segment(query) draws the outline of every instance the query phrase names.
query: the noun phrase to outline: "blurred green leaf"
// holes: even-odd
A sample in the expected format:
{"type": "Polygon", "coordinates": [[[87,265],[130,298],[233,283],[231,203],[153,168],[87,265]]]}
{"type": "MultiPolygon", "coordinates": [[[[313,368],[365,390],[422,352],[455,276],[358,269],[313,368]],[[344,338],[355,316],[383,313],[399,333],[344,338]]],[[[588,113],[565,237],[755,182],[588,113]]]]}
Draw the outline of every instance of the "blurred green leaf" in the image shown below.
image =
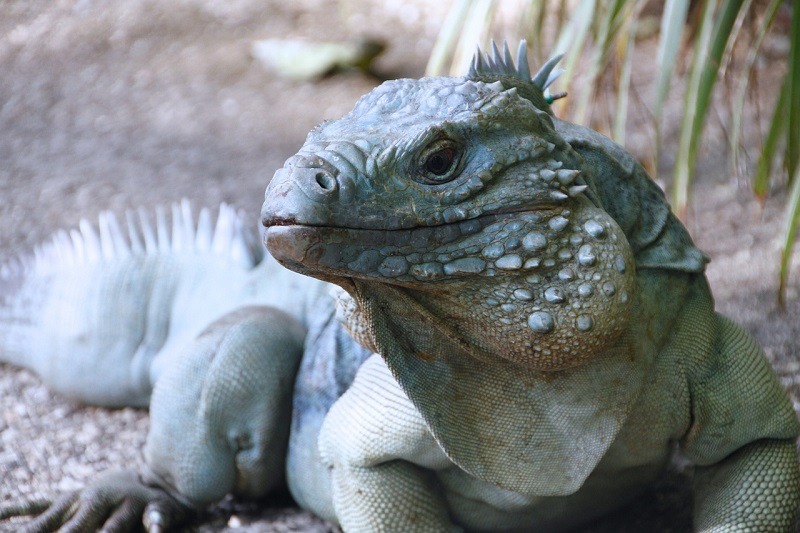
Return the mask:
{"type": "Polygon", "coordinates": [[[489,30],[497,6],[495,0],[472,0],[471,7],[467,15],[458,44],[455,50],[453,61],[450,71],[450,75],[457,76],[463,75],[467,70],[476,48],[476,43],[483,43],[485,47],[488,41],[489,30]]]}
{"type": "Polygon", "coordinates": [[[686,21],[689,5],[689,0],[666,0],[661,18],[659,43],[657,55],[658,67],[658,77],[656,83],[656,99],[654,105],[654,113],[658,122],[660,119],[664,102],[669,91],[671,83],[674,78],[675,66],[681,44],[681,38],[686,21]]]}
{"type": "Polygon", "coordinates": [[[792,185],[787,206],[782,243],[779,292],[778,297],[779,303],[783,306],[791,261],[791,254],[795,238],[797,226],[800,221],[800,165],[795,170],[792,179],[792,185]]]}
{"type": "Polygon", "coordinates": [[[629,103],[629,93],[634,49],[636,41],[635,36],[638,25],[638,18],[634,17],[629,18],[627,31],[621,31],[622,36],[619,47],[622,51],[620,76],[617,89],[618,95],[612,131],[614,141],[621,145],[625,145],[626,128],[629,103]]]}
{"type": "Polygon", "coordinates": [[[788,102],[790,87],[790,80],[787,76],[778,96],[768,131],[761,152],[753,183],[754,192],[758,198],[763,200],[766,196],[769,188],[769,181],[779,145],[784,136],[788,126],[788,102]]]}
{"type": "Polygon", "coordinates": [[[771,0],[765,11],[754,40],[748,47],[748,53],[735,95],[732,101],[731,134],[730,138],[731,160],[732,169],[737,173],[740,167],[739,156],[739,142],[741,131],[741,121],[745,106],[745,98],[749,81],[751,76],[764,39],[775,18],[777,12],[782,0],[771,0]]]}
{"type": "Polygon", "coordinates": [[[789,81],[788,98],[789,107],[788,112],[788,125],[787,152],[786,157],[789,176],[795,176],[800,160],[800,8],[795,1],[790,34],[791,43],[787,77],[789,81]]]}
{"type": "Polygon", "coordinates": [[[710,103],[712,91],[718,76],[721,59],[726,47],[743,0],[723,0],[719,9],[715,10],[716,0],[706,0],[701,21],[701,25],[695,45],[692,69],[686,93],[685,110],[683,117],[679,142],[678,156],[675,165],[673,187],[673,207],[680,218],[685,219],[689,196],[690,185],[706,114],[710,103]]]}
{"type": "Polygon", "coordinates": [[[546,16],[547,8],[547,4],[545,0],[528,0],[525,5],[520,22],[520,34],[525,36],[533,51],[533,57],[536,64],[541,64],[547,59],[547,55],[551,51],[545,50],[544,31],[544,23],[546,16]]]}
{"type": "Polygon", "coordinates": [[[788,111],[785,113],[787,134],[786,145],[786,165],[790,179],[791,189],[786,213],[780,273],[779,302],[783,303],[788,277],[791,260],[791,253],[794,242],[797,227],[800,222],[800,84],[800,13],[795,3],[790,34],[791,43],[788,70],[781,96],[786,99],[785,105],[788,111]]]}
{"type": "MultiPolygon", "coordinates": [[[[585,45],[597,4],[596,0],[581,0],[567,23],[561,26],[561,30],[555,46],[553,55],[560,54],[566,54],[563,63],[564,73],[559,81],[563,86],[568,87],[574,74],[576,65],[585,45]]],[[[557,101],[554,106],[560,110],[563,106],[563,101],[557,101]]]]}
{"type": "Polygon", "coordinates": [[[450,10],[438,35],[425,70],[425,76],[439,76],[445,74],[447,69],[447,65],[452,59],[456,44],[461,34],[463,25],[473,1],[469,0],[456,0],[450,10]]]}
{"type": "Polygon", "coordinates": [[[688,198],[691,169],[692,153],[691,145],[693,134],[692,128],[698,107],[699,89],[705,64],[704,58],[711,39],[711,30],[713,22],[714,8],[714,0],[706,0],[703,7],[703,12],[698,33],[695,39],[695,48],[690,76],[687,82],[686,93],[677,153],[674,171],[672,189],[672,204],[679,217],[684,219],[688,198]]]}
{"type": "Polygon", "coordinates": [[[624,0],[612,0],[608,2],[602,2],[597,13],[599,22],[594,29],[594,38],[595,44],[591,51],[591,58],[585,72],[585,77],[582,84],[583,89],[575,99],[577,102],[574,107],[573,119],[579,123],[587,123],[587,112],[596,88],[598,76],[608,62],[611,50],[616,40],[619,36],[619,31],[623,24],[630,18],[625,15],[632,13],[635,3],[624,0]]]}

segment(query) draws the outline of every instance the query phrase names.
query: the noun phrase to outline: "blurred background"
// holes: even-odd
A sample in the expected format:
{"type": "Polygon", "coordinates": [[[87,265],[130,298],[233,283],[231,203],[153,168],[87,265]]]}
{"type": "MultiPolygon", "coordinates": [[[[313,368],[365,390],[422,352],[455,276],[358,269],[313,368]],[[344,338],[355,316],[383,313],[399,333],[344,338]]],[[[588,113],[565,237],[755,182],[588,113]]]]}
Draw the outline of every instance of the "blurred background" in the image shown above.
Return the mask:
{"type": "MultiPolygon", "coordinates": [[[[100,211],[169,203],[185,197],[197,208],[227,202],[243,210],[256,228],[264,189],[273,172],[298,148],[313,125],[345,114],[360,96],[387,78],[463,73],[477,43],[485,50],[491,38],[513,46],[526,37],[534,69],[558,51],[566,53],[561,65],[566,71],[551,89],[570,93],[554,105],[557,116],[594,127],[627,147],[662,186],[702,249],[712,257],[708,273],[720,309],[755,333],[800,408],[800,300],[798,274],[790,270],[800,191],[797,164],[800,147],[800,17],[789,0],[626,1],[622,0],[237,0],[55,0],[2,0],[0,20],[0,261],[32,248],[58,228],[74,228],[83,217],[94,221],[100,211]]],[[[44,495],[81,486],[99,471],[136,465],[148,425],[144,411],[83,408],[48,392],[33,374],[0,365],[0,503],[18,495],[44,495]]],[[[597,531],[686,531],[689,505],[678,475],[597,531]]],[[[325,531],[330,527],[282,502],[265,510],[229,501],[216,510],[210,530],[325,531]]]]}

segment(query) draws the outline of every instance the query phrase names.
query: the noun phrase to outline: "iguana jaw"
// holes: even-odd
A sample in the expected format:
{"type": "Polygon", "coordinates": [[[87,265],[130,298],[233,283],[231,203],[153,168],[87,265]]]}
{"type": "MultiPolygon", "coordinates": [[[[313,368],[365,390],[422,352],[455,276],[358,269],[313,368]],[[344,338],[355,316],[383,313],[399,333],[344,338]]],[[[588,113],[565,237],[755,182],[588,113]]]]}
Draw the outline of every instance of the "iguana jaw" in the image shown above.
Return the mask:
{"type": "Polygon", "coordinates": [[[357,300],[365,295],[372,299],[388,293],[378,287],[390,285],[402,288],[409,297],[453,328],[455,338],[463,338],[484,353],[492,353],[545,371],[568,367],[594,356],[623,330],[629,317],[635,289],[635,263],[619,227],[598,208],[574,205],[575,210],[560,208],[539,212],[512,212],[485,216],[453,224],[390,231],[302,225],[271,225],[266,232],[266,245],[276,259],[290,269],[340,285],[357,300]]]}
{"type": "Polygon", "coordinates": [[[298,223],[295,219],[264,218],[263,223],[266,227],[265,244],[273,256],[288,268],[307,275],[332,281],[341,278],[357,278],[399,285],[410,285],[416,289],[429,282],[453,280],[467,276],[484,275],[494,276],[498,270],[492,262],[486,260],[487,253],[480,254],[480,250],[494,233],[491,228],[513,222],[518,216],[530,220],[541,219],[543,213],[550,216],[564,211],[553,206],[517,207],[506,212],[488,213],[479,217],[455,223],[410,228],[382,229],[351,228],[298,223]],[[479,236],[486,228],[491,230],[484,237],[479,236]],[[474,256],[470,262],[464,262],[470,255],[474,256]]]}

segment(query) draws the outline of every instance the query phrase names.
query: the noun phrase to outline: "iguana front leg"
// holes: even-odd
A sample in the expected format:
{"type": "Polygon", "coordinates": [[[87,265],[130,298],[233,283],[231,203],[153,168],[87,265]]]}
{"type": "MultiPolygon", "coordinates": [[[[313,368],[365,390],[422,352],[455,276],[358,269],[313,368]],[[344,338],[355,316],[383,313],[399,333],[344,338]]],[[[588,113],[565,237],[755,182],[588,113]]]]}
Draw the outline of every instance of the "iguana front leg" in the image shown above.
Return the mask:
{"type": "Polygon", "coordinates": [[[703,372],[691,372],[690,384],[693,390],[693,426],[685,439],[684,448],[698,465],[695,480],[695,527],[698,531],[720,533],[748,531],[767,532],[792,531],[798,516],[800,497],[800,473],[795,445],[798,424],[791,404],[784,394],[759,346],[749,334],[727,318],[716,315],[717,334],[713,357],[703,372]]]}
{"type": "Polygon", "coordinates": [[[800,499],[800,475],[798,475],[797,456],[794,442],[787,440],[765,440],[748,445],[714,466],[698,468],[695,477],[695,529],[707,533],[725,533],[749,531],[758,532],[777,532],[790,531],[797,517],[797,503],[800,499]]]}
{"type": "Polygon", "coordinates": [[[437,487],[433,472],[453,465],[434,440],[420,414],[397,383],[380,357],[374,354],[360,368],[353,384],[331,409],[323,424],[319,439],[322,458],[332,467],[333,497],[337,516],[344,530],[350,532],[411,531],[446,531],[455,529],[449,518],[446,503],[437,487]]]}
{"type": "Polygon", "coordinates": [[[306,329],[284,312],[269,307],[247,307],[231,313],[213,324],[160,377],[154,389],[151,406],[151,426],[144,452],[147,467],[160,484],[173,488],[177,497],[194,506],[201,507],[218,500],[231,492],[248,497],[261,497],[283,483],[285,458],[291,417],[291,393],[301,357],[306,329]]]}
{"type": "MultiPolygon", "coordinates": [[[[277,310],[265,307],[247,307],[231,313],[214,322],[177,356],[156,383],[151,403],[151,425],[145,450],[146,467],[141,476],[132,472],[106,474],[89,487],[58,499],[28,526],[29,531],[92,531],[98,529],[122,531],[144,521],[150,532],[162,531],[189,515],[192,509],[199,509],[231,493],[249,497],[261,497],[282,483],[291,412],[291,393],[306,331],[296,320],[277,310]]],[[[0,519],[43,511],[42,506],[22,504],[0,511],[0,519]]]]}

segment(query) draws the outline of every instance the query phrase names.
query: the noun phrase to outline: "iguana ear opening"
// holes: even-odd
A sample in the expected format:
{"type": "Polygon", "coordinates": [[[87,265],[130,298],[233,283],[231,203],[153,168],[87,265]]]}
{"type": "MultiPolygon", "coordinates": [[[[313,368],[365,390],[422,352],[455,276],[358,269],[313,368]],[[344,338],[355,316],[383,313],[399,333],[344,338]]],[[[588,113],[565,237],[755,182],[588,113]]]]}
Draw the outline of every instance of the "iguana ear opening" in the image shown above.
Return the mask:
{"type": "Polygon", "coordinates": [[[500,81],[506,90],[516,87],[520,96],[530,101],[539,109],[553,115],[550,104],[557,99],[565,97],[566,93],[551,94],[548,87],[565,71],[554,68],[564,55],[558,54],[546,62],[532,78],[527,55],[527,42],[523,39],[518,46],[516,66],[511,55],[507,42],[503,42],[502,53],[494,41],[491,42],[492,52],[484,54],[480,48],[477,49],[466,77],[472,80],[489,83],[500,81]]]}

